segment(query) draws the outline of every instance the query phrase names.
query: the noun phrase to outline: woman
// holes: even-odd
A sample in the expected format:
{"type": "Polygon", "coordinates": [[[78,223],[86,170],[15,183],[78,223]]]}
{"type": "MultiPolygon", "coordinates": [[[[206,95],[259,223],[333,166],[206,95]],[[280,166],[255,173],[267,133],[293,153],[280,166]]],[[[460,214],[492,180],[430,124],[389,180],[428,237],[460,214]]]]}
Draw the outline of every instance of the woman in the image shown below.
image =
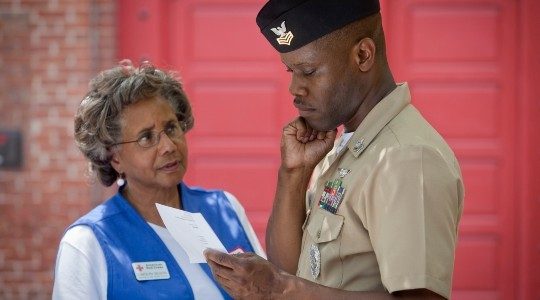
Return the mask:
{"type": "Polygon", "coordinates": [[[231,194],[219,190],[211,191],[189,187],[182,181],[187,168],[187,149],[185,133],[193,127],[194,121],[189,103],[181,84],[173,75],[159,70],[148,64],[135,68],[126,59],[120,66],[103,72],[91,81],[89,92],[82,101],[75,117],[75,138],[78,147],[90,163],[91,169],[105,186],[110,186],[116,181],[119,186],[118,193],[94,209],[70,226],[61,240],[56,263],[53,299],[229,299],[228,295],[215,283],[207,264],[190,264],[186,253],[165,228],[156,208],[156,203],[192,212],[201,212],[229,252],[240,248],[244,251],[264,254],[241,205],[231,194]],[[168,268],[165,276],[156,277],[151,274],[139,281],[136,276],[137,268],[147,263],[155,263],[161,268],[168,268]]]}

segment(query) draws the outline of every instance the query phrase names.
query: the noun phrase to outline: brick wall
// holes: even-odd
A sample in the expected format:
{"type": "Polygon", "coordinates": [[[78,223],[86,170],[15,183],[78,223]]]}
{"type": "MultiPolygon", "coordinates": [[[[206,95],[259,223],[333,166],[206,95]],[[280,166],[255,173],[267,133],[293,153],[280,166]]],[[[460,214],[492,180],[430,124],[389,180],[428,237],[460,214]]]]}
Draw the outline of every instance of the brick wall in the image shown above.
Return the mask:
{"type": "Polygon", "coordinates": [[[103,191],[99,186],[92,184],[85,174],[86,164],[73,143],[73,115],[86,90],[89,79],[101,69],[112,66],[116,62],[115,49],[116,6],[114,1],[98,0],[50,0],[46,1],[0,0],[0,129],[20,130],[23,135],[23,166],[19,169],[0,169],[0,299],[45,299],[51,296],[54,261],[59,240],[65,227],[101,200],[103,191]]]}

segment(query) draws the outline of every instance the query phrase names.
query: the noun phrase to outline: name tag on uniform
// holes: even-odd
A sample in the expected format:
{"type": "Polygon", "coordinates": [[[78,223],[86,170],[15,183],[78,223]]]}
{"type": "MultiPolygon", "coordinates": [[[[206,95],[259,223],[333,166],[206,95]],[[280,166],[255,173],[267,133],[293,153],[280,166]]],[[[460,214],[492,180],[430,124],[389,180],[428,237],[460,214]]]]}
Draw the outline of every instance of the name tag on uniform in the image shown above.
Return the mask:
{"type": "Polygon", "coordinates": [[[170,275],[167,267],[164,261],[151,261],[147,262],[139,262],[131,263],[137,280],[139,281],[156,280],[169,279],[170,275]]]}

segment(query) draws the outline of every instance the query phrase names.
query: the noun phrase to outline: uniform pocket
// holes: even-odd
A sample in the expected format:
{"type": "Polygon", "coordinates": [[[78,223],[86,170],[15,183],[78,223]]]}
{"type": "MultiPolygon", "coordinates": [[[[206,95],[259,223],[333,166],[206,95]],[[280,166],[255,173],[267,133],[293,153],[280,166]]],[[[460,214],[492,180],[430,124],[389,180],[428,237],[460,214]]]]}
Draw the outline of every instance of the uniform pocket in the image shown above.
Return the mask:
{"type": "Polygon", "coordinates": [[[340,215],[336,215],[329,212],[318,207],[313,207],[306,225],[303,237],[303,245],[297,272],[298,276],[327,286],[336,288],[340,286],[343,277],[342,270],[343,272],[342,260],[340,256],[341,240],[341,231],[344,224],[344,217],[340,215]]]}
{"type": "Polygon", "coordinates": [[[307,225],[307,231],[312,241],[318,244],[332,241],[338,238],[339,235],[344,222],[344,217],[340,215],[336,215],[319,208],[314,208],[311,212],[311,216],[309,221],[307,225]]]}

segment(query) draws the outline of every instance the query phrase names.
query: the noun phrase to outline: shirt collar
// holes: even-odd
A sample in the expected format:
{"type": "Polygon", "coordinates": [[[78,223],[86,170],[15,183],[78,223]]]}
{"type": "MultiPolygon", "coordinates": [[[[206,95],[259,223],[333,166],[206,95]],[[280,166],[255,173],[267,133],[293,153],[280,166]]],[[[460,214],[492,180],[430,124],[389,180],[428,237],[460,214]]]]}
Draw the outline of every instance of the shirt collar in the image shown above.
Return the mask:
{"type": "Polygon", "coordinates": [[[355,131],[348,144],[348,148],[356,158],[367,148],[367,147],[382,129],[410,103],[411,99],[409,88],[407,83],[401,83],[389,94],[382,99],[368,114],[355,131]]]}

